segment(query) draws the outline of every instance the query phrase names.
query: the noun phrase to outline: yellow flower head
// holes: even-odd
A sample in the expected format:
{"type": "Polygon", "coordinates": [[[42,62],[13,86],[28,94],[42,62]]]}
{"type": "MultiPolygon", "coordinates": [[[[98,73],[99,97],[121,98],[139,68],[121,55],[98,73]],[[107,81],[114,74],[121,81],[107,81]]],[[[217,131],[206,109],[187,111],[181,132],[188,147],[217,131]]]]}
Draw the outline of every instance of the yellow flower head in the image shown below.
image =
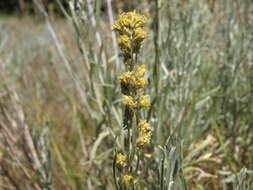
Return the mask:
{"type": "Polygon", "coordinates": [[[137,144],[138,146],[142,146],[146,144],[149,144],[151,139],[151,129],[147,121],[146,120],[142,120],[138,125],[139,132],[139,136],[137,140],[137,144]]]}
{"type": "Polygon", "coordinates": [[[129,82],[132,76],[132,72],[126,72],[124,73],[117,78],[119,79],[121,83],[125,83],[125,84],[129,82]]]}
{"type": "Polygon", "coordinates": [[[137,78],[134,82],[134,87],[137,89],[144,88],[147,83],[147,81],[143,78],[137,78]]]}
{"type": "Polygon", "coordinates": [[[141,88],[144,88],[147,83],[147,82],[143,77],[146,69],[144,64],[135,67],[133,71],[129,72],[126,72],[119,76],[118,79],[120,80],[123,94],[128,95],[129,95],[129,93],[128,91],[132,89],[137,90],[141,88]]]}
{"type": "Polygon", "coordinates": [[[138,14],[134,11],[133,12],[129,12],[120,14],[118,19],[113,26],[113,29],[119,32],[118,43],[121,50],[125,53],[124,57],[126,61],[130,59],[131,59],[131,54],[134,53],[138,53],[141,46],[141,44],[146,37],[147,39],[147,34],[143,29],[147,21],[147,19],[145,16],[138,14]]]}
{"type": "Polygon", "coordinates": [[[142,107],[146,108],[150,106],[149,97],[149,95],[141,95],[138,100],[138,104],[141,108],[142,107]]]}
{"type": "Polygon", "coordinates": [[[147,38],[148,35],[147,34],[142,28],[137,28],[135,29],[134,30],[134,36],[133,34],[134,38],[134,42],[138,44],[142,42],[145,38],[147,38]]]}
{"type": "Polygon", "coordinates": [[[120,153],[116,155],[116,164],[119,164],[117,165],[123,166],[125,164],[126,156],[124,154],[120,153]]]}
{"type": "Polygon", "coordinates": [[[130,38],[126,35],[120,35],[118,38],[118,42],[119,46],[122,51],[126,50],[126,51],[130,49],[131,47],[131,43],[130,38]]]}
{"type": "Polygon", "coordinates": [[[124,34],[129,35],[134,28],[143,28],[147,21],[147,18],[145,16],[138,14],[134,11],[133,12],[129,12],[120,14],[118,19],[113,26],[113,29],[119,32],[120,35],[124,34]]]}
{"type": "Polygon", "coordinates": [[[151,131],[148,132],[140,133],[140,135],[138,139],[137,140],[137,145],[139,146],[143,146],[150,143],[151,139],[151,135],[152,135],[151,131]]]}
{"type": "Polygon", "coordinates": [[[136,89],[144,88],[144,87],[147,83],[147,82],[143,77],[146,70],[145,66],[143,63],[142,65],[136,66],[133,72],[133,75],[132,79],[135,90],[136,89]]]}
{"type": "Polygon", "coordinates": [[[145,76],[144,75],[146,70],[146,66],[143,64],[140,65],[135,67],[134,72],[133,72],[135,77],[137,78],[145,76]]]}
{"type": "Polygon", "coordinates": [[[123,177],[123,181],[126,186],[129,186],[133,181],[133,176],[129,175],[124,175],[123,177]]]}
{"type": "Polygon", "coordinates": [[[150,131],[151,129],[148,122],[145,120],[144,120],[140,121],[140,123],[138,125],[138,129],[139,129],[141,133],[146,133],[150,131]]]}
{"type": "Polygon", "coordinates": [[[136,108],[137,106],[137,104],[131,96],[126,96],[123,102],[123,104],[124,104],[128,107],[132,109],[136,108]]]}

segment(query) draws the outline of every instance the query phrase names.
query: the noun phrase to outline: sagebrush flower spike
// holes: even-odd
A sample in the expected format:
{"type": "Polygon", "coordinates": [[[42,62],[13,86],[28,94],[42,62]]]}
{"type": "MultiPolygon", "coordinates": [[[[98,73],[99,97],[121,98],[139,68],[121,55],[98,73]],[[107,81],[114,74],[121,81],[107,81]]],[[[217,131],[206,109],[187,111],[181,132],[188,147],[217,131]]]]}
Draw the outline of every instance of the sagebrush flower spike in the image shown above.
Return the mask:
{"type": "Polygon", "coordinates": [[[123,13],[119,15],[119,19],[117,20],[113,26],[113,29],[119,33],[118,40],[118,44],[123,53],[124,59],[125,64],[126,64],[131,67],[132,62],[134,54],[138,54],[142,43],[147,36],[148,36],[146,32],[144,31],[144,27],[147,21],[147,19],[145,16],[138,14],[134,11],[133,12],[123,13]]]}
{"type": "Polygon", "coordinates": [[[117,153],[116,160],[116,164],[121,165],[119,166],[124,166],[126,160],[126,156],[124,154],[120,153],[118,155],[117,153]]]}
{"type": "Polygon", "coordinates": [[[138,114],[142,108],[148,108],[150,105],[149,99],[149,95],[144,95],[142,91],[147,84],[147,80],[145,78],[146,66],[143,64],[137,64],[137,56],[143,42],[148,35],[144,30],[144,27],[147,21],[146,17],[136,13],[134,10],[133,12],[123,13],[119,15],[119,19],[114,23],[113,29],[119,33],[118,40],[118,45],[122,52],[124,59],[124,63],[127,67],[127,71],[123,73],[118,77],[121,87],[121,91],[125,96],[123,100],[123,104],[125,105],[125,112],[124,117],[123,130],[128,129],[128,132],[125,139],[124,144],[122,149],[124,153],[119,153],[115,155],[116,163],[121,174],[120,180],[127,189],[131,188],[131,186],[135,186],[133,176],[139,175],[135,171],[134,173],[133,167],[129,158],[135,158],[136,152],[131,150],[136,150],[141,151],[144,146],[150,143],[152,134],[150,124],[145,120],[140,120],[140,114],[138,114]],[[136,121],[136,125],[132,124],[136,121]],[[137,134],[133,134],[134,131],[137,134]],[[134,126],[136,129],[134,130],[134,126]]]}

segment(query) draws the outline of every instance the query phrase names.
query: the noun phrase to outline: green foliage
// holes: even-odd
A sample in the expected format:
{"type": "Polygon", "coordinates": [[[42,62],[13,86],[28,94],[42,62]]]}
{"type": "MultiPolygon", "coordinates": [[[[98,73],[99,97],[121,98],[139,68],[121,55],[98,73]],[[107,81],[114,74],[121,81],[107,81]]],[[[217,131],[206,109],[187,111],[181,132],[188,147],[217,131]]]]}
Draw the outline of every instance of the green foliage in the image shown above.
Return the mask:
{"type": "MultiPolygon", "coordinates": [[[[85,1],[69,1],[69,11],[65,11],[65,20],[50,21],[45,13],[45,22],[37,23],[29,18],[18,20],[14,18],[5,18],[0,21],[0,140],[0,187],[7,189],[68,189],[116,189],[113,173],[114,147],[120,147],[124,140],[116,137],[124,135],[121,90],[116,77],[124,70],[122,57],[118,52],[112,28],[113,20],[107,19],[107,13],[93,10],[98,4],[89,4],[85,1]]],[[[145,42],[138,58],[138,62],[147,64],[147,76],[149,83],[145,93],[151,96],[151,105],[149,111],[140,113],[141,118],[147,118],[153,129],[152,143],[145,148],[143,155],[144,161],[140,162],[141,170],[138,174],[143,178],[142,185],[148,189],[161,189],[182,190],[187,189],[200,190],[208,189],[217,190],[221,189],[252,190],[253,142],[252,124],[253,118],[253,56],[252,5],[250,0],[240,1],[216,0],[204,1],[195,0],[181,1],[172,0],[148,1],[143,0],[135,7],[136,11],[146,15],[149,21],[147,29],[149,36],[145,42]]],[[[109,13],[114,11],[108,8],[109,13]]]]}

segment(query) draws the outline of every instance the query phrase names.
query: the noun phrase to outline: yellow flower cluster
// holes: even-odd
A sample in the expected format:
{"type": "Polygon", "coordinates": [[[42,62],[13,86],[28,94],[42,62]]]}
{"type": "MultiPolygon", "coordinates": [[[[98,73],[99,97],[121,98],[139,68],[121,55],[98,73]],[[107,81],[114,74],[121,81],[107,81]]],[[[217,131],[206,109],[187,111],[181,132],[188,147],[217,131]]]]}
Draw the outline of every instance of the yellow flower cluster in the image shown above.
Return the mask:
{"type": "Polygon", "coordinates": [[[132,78],[132,72],[126,72],[124,73],[117,78],[119,79],[121,83],[128,84],[132,78]]]}
{"type": "Polygon", "coordinates": [[[134,97],[128,96],[127,95],[123,101],[123,104],[132,109],[137,108],[137,104],[138,106],[137,102],[132,98],[134,97]]]}
{"type": "MultiPolygon", "coordinates": [[[[124,62],[127,67],[127,71],[117,77],[121,85],[121,90],[125,97],[123,103],[126,107],[126,112],[131,114],[125,114],[125,118],[127,121],[126,127],[131,130],[132,127],[134,127],[130,121],[134,121],[133,119],[139,115],[138,113],[142,108],[146,108],[150,106],[149,96],[144,94],[140,90],[144,88],[147,85],[147,81],[144,77],[146,71],[145,64],[137,65],[137,56],[141,47],[142,43],[147,36],[147,34],[144,30],[144,27],[147,21],[146,17],[136,13],[134,10],[133,12],[123,13],[119,15],[119,19],[114,23],[113,29],[119,33],[118,40],[118,44],[122,52],[124,58],[124,62]]],[[[127,143],[128,148],[123,150],[128,150],[124,153],[118,153],[115,158],[116,163],[122,173],[120,181],[127,187],[133,184],[135,184],[131,167],[132,167],[130,163],[126,162],[126,156],[131,150],[131,146],[141,147],[149,143],[151,139],[151,129],[147,121],[143,120],[138,124],[137,129],[137,139],[132,141],[133,137],[131,133],[128,134],[128,138],[129,138],[131,142],[127,143]]],[[[139,121],[138,117],[135,121],[139,121]]],[[[124,122],[125,125],[125,119],[124,122]]]]}
{"type": "Polygon", "coordinates": [[[139,131],[145,133],[150,131],[151,129],[147,121],[145,120],[141,120],[139,124],[138,123],[138,127],[139,131]]]}
{"type": "Polygon", "coordinates": [[[116,155],[116,164],[121,165],[119,166],[124,166],[126,160],[126,156],[124,154],[120,153],[116,155]]]}
{"type": "Polygon", "coordinates": [[[126,186],[130,186],[128,185],[132,184],[133,180],[133,176],[129,175],[124,175],[123,177],[123,181],[126,186]]]}
{"type": "Polygon", "coordinates": [[[149,95],[141,95],[138,100],[138,104],[140,108],[141,107],[146,108],[150,106],[149,95]]]}
{"type": "Polygon", "coordinates": [[[120,14],[119,17],[119,18],[115,23],[113,27],[114,30],[118,31],[120,35],[126,34],[130,34],[131,33],[133,29],[139,28],[143,28],[147,21],[147,18],[145,16],[137,14],[134,10],[133,12],[129,12],[120,14]]]}
{"type": "Polygon", "coordinates": [[[139,124],[138,126],[139,136],[137,141],[137,145],[139,146],[143,146],[150,143],[152,132],[151,134],[151,129],[149,125],[146,120],[142,120],[139,124]]]}
{"type": "Polygon", "coordinates": [[[123,52],[123,55],[125,59],[126,64],[127,63],[131,60],[132,60],[133,53],[138,53],[141,46],[141,44],[147,36],[147,34],[143,29],[147,21],[147,19],[145,16],[138,14],[134,11],[133,12],[129,12],[120,14],[118,19],[113,26],[113,29],[119,33],[118,42],[120,48],[123,52]]]}
{"type": "Polygon", "coordinates": [[[144,64],[137,66],[130,72],[126,72],[119,76],[118,79],[120,80],[121,84],[122,93],[126,95],[130,95],[132,91],[133,92],[135,93],[138,89],[144,88],[147,83],[147,82],[144,78],[144,74],[146,69],[144,64]]]}
{"type": "Polygon", "coordinates": [[[120,35],[118,38],[118,43],[121,50],[125,50],[130,51],[131,49],[131,41],[129,37],[130,36],[124,35],[120,35]]]}
{"type": "Polygon", "coordinates": [[[134,98],[131,96],[125,96],[124,101],[123,99],[123,104],[127,106],[127,107],[131,109],[140,108],[148,108],[150,105],[149,96],[147,95],[141,95],[135,102],[134,98]]]}
{"type": "Polygon", "coordinates": [[[138,146],[143,146],[150,143],[151,137],[151,132],[150,132],[140,135],[138,140],[137,143],[138,146]]]}
{"type": "Polygon", "coordinates": [[[145,73],[146,69],[145,65],[143,63],[142,65],[138,66],[134,69],[134,76],[137,77],[143,77],[145,73]]]}

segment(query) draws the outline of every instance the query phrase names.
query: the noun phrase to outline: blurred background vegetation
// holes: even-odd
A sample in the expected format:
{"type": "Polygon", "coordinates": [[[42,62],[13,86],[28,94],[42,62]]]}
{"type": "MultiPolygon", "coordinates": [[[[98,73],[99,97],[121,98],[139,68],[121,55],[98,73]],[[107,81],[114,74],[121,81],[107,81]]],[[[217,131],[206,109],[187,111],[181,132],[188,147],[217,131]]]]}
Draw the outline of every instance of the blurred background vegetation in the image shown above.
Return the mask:
{"type": "Polygon", "coordinates": [[[175,190],[187,189],[200,190],[253,190],[253,184],[253,29],[253,4],[251,0],[180,0],[111,0],[1,0],[0,6],[0,189],[35,190],[63,189],[70,190],[116,189],[113,183],[112,164],[114,149],[118,144],[115,140],[122,130],[122,110],[120,86],[116,79],[124,69],[119,51],[115,41],[116,37],[111,27],[118,14],[124,11],[134,10],[148,17],[148,28],[149,37],[144,44],[139,61],[147,65],[149,72],[147,76],[149,82],[147,93],[151,95],[152,106],[144,116],[149,120],[154,130],[151,145],[145,149],[145,161],[139,175],[145,176],[144,189],[175,190]]]}

